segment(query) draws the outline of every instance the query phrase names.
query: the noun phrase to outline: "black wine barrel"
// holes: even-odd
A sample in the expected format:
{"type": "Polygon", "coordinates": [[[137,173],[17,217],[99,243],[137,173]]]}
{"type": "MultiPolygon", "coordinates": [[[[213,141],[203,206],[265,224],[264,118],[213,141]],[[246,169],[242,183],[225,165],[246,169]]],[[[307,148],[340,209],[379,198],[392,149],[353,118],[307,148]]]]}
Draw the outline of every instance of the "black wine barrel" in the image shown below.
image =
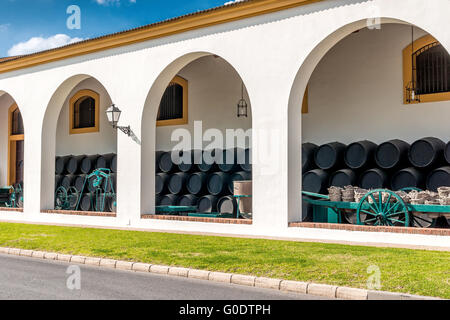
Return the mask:
{"type": "Polygon", "coordinates": [[[391,181],[391,186],[392,190],[396,191],[405,188],[418,188],[423,189],[425,185],[425,175],[417,169],[413,167],[411,167],[400,170],[393,175],[391,181]]]}
{"type": "Polygon", "coordinates": [[[179,201],[179,196],[174,194],[169,194],[162,197],[160,202],[160,206],[177,206],[179,201]]]}
{"type": "Polygon", "coordinates": [[[327,189],[329,180],[329,176],[327,172],[321,169],[313,169],[303,174],[302,181],[302,190],[315,193],[324,194],[327,189]]]}
{"type": "Polygon", "coordinates": [[[170,175],[166,173],[157,173],[155,177],[155,193],[158,195],[167,193],[168,188],[168,184],[170,177],[170,175]]]}
{"type": "Polygon", "coordinates": [[[67,173],[66,168],[67,163],[70,159],[73,156],[69,155],[71,156],[56,157],[55,166],[55,173],[58,175],[63,175],[67,173]]]}
{"type": "Polygon", "coordinates": [[[240,171],[231,175],[231,177],[228,186],[229,190],[231,194],[234,194],[234,182],[237,181],[247,181],[252,179],[252,177],[251,173],[244,171],[240,171]]]}
{"type": "Polygon", "coordinates": [[[409,159],[412,165],[418,168],[429,168],[435,166],[444,164],[444,151],[446,146],[444,142],[438,138],[432,137],[428,137],[426,138],[420,139],[414,142],[411,146],[408,153],[409,159]]]}
{"type": "Polygon", "coordinates": [[[61,182],[61,186],[63,186],[66,190],[73,186],[74,186],[74,184],[76,176],[74,175],[66,175],[62,178],[61,182]]]}
{"type": "Polygon", "coordinates": [[[201,163],[198,163],[197,166],[198,170],[204,172],[209,172],[214,171],[218,169],[217,165],[215,161],[216,157],[216,154],[223,154],[221,149],[208,149],[210,150],[206,150],[202,151],[202,154],[201,163]]]}
{"type": "Polygon", "coordinates": [[[105,193],[101,193],[98,197],[95,197],[93,198],[94,206],[92,209],[98,212],[112,212],[112,208],[113,206],[111,204],[112,200],[109,196],[104,194],[105,193]]]}
{"type": "Polygon", "coordinates": [[[439,187],[450,187],[450,166],[443,166],[445,167],[441,167],[434,170],[427,176],[426,183],[427,190],[433,191],[436,192],[439,187]]]}
{"type": "Polygon", "coordinates": [[[198,212],[203,213],[211,213],[216,211],[217,207],[217,203],[219,199],[218,197],[210,195],[208,195],[200,198],[198,202],[198,212]]]}
{"type": "Polygon", "coordinates": [[[378,168],[374,168],[368,170],[361,174],[360,179],[360,187],[364,189],[377,189],[387,187],[388,183],[388,177],[386,173],[382,170],[378,168]]]}
{"type": "Polygon", "coordinates": [[[161,171],[161,170],[159,166],[160,159],[161,157],[165,152],[163,151],[157,151],[155,154],[155,169],[156,173],[162,172],[161,171]]]}
{"type": "Polygon", "coordinates": [[[447,163],[448,164],[450,164],[450,142],[448,142],[445,148],[444,152],[444,156],[447,163]]]}
{"type": "Polygon", "coordinates": [[[195,150],[189,150],[187,151],[179,151],[178,159],[179,163],[177,164],[178,168],[179,171],[184,172],[192,172],[195,168],[195,150]]]}
{"type": "Polygon", "coordinates": [[[252,172],[252,154],[251,149],[245,149],[245,159],[244,163],[240,163],[239,165],[242,171],[251,172],[252,172]]]}
{"type": "Polygon", "coordinates": [[[314,157],[315,153],[319,147],[315,144],[311,143],[303,143],[302,146],[302,172],[306,172],[311,170],[315,168],[316,167],[314,157]]]}
{"type": "Polygon", "coordinates": [[[243,149],[238,148],[234,148],[232,149],[228,149],[223,151],[223,156],[222,163],[218,163],[219,170],[227,173],[234,172],[240,169],[240,163],[244,163],[245,165],[245,150],[243,149]]]}
{"type": "Polygon", "coordinates": [[[188,195],[182,195],[184,196],[180,197],[178,204],[180,206],[197,206],[199,198],[197,196],[190,194],[186,194],[188,195]]]}
{"type": "Polygon", "coordinates": [[[61,175],[55,175],[55,190],[61,186],[61,182],[63,178],[63,176],[61,175]]]}
{"type": "Polygon", "coordinates": [[[76,176],[74,183],[74,187],[76,188],[78,192],[82,192],[83,190],[82,191],[85,181],[86,176],[87,175],[84,174],[76,176]]]}
{"type": "Polygon", "coordinates": [[[373,166],[374,158],[375,153],[377,146],[376,144],[367,140],[351,143],[346,149],[344,159],[345,163],[349,168],[354,169],[360,169],[369,167],[373,166]]]}
{"type": "Polygon", "coordinates": [[[95,196],[89,193],[88,193],[81,195],[81,198],[79,206],[79,210],[87,212],[93,210],[93,200],[95,196]]]}
{"type": "Polygon", "coordinates": [[[100,155],[89,155],[91,156],[87,156],[82,160],[80,169],[83,174],[88,174],[92,173],[95,169],[96,167],[96,163],[99,156],[100,155]]]}
{"type": "Polygon", "coordinates": [[[69,174],[75,175],[81,173],[81,166],[82,160],[87,156],[83,155],[78,155],[80,156],[72,156],[68,161],[66,165],[66,169],[69,174]]]}
{"type": "Polygon", "coordinates": [[[352,186],[356,185],[357,180],[357,176],[355,172],[353,170],[349,169],[344,169],[334,172],[330,177],[330,181],[329,185],[343,188],[343,187],[351,185],[352,186]]]}
{"type": "Polygon", "coordinates": [[[110,183],[109,181],[108,183],[106,179],[103,180],[103,190],[105,190],[107,192],[112,192],[111,186],[111,184],[113,188],[115,193],[117,192],[117,174],[115,173],[111,173],[109,179],[110,183]]]}
{"type": "Polygon", "coordinates": [[[155,198],[155,206],[160,206],[161,200],[163,196],[161,195],[156,195],[155,198]]]}
{"type": "Polygon", "coordinates": [[[207,191],[207,182],[208,174],[203,172],[195,172],[197,173],[192,173],[188,178],[186,186],[187,190],[190,194],[197,195],[202,195],[206,193],[207,191]]]}
{"type": "Polygon", "coordinates": [[[114,155],[114,156],[111,161],[111,170],[113,173],[117,173],[117,155],[114,155]]]}
{"type": "Polygon", "coordinates": [[[302,222],[313,222],[314,220],[314,210],[313,205],[305,201],[302,201],[302,222]]]}
{"type": "Polygon", "coordinates": [[[236,199],[232,196],[227,196],[220,198],[217,204],[217,211],[221,214],[236,214],[237,212],[237,203],[236,199]]]}
{"type": "Polygon", "coordinates": [[[180,194],[187,192],[186,186],[188,177],[190,175],[186,173],[182,173],[178,172],[171,175],[168,181],[168,189],[170,193],[179,195],[180,194]]]}
{"type": "Polygon", "coordinates": [[[111,169],[111,167],[112,161],[115,156],[115,154],[113,153],[108,154],[102,155],[97,158],[96,165],[96,169],[111,169]]]}
{"type": "Polygon", "coordinates": [[[331,143],[323,144],[316,150],[315,155],[315,162],[317,166],[321,169],[326,170],[330,170],[335,169],[343,165],[344,161],[344,156],[346,148],[346,145],[338,142],[333,142],[331,143]]]}
{"type": "Polygon", "coordinates": [[[407,142],[398,139],[394,139],[383,143],[378,146],[375,152],[375,159],[377,166],[383,169],[392,169],[400,167],[409,167],[408,153],[410,146],[407,142]]]}
{"type": "Polygon", "coordinates": [[[172,153],[170,152],[163,152],[159,158],[158,165],[160,172],[169,173],[174,172],[177,167],[173,162],[172,159],[172,153]]]}
{"type": "Polygon", "coordinates": [[[222,172],[217,172],[210,175],[209,175],[207,183],[207,187],[209,194],[216,196],[227,194],[229,194],[229,189],[228,187],[231,176],[232,175],[222,172]]]}

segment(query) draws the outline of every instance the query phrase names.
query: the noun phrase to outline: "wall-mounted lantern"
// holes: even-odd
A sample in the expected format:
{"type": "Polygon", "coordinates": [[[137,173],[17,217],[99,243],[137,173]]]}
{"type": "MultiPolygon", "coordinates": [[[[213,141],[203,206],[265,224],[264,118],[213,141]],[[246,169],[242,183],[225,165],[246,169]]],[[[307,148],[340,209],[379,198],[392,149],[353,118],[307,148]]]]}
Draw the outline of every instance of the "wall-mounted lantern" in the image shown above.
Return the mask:
{"type": "Polygon", "coordinates": [[[106,110],[107,119],[114,129],[118,129],[125,133],[126,135],[131,136],[132,131],[131,130],[130,126],[125,127],[117,125],[119,121],[122,111],[113,104],[106,110]]]}
{"type": "Polygon", "coordinates": [[[420,103],[420,97],[418,88],[418,84],[416,80],[416,72],[414,54],[414,26],[412,26],[411,35],[412,39],[411,44],[411,80],[407,85],[405,89],[406,89],[406,99],[407,103],[420,103]]]}

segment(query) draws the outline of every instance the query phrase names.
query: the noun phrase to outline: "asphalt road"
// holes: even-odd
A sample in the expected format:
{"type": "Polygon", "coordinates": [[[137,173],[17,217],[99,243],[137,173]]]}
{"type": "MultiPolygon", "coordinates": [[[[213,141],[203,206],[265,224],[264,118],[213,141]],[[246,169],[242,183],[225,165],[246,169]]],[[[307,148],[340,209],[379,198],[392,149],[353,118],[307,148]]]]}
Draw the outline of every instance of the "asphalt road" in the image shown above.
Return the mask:
{"type": "MultiPolygon", "coordinates": [[[[0,255],[0,300],[80,300],[216,300],[310,300],[321,299],[308,295],[289,294],[271,290],[247,287],[229,284],[223,284],[200,280],[143,273],[108,269],[88,266],[80,266],[80,290],[70,290],[67,286],[68,278],[74,275],[65,273],[71,264],[60,262],[5,255],[0,255]]],[[[77,284],[73,280],[71,284],[77,284]]]]}

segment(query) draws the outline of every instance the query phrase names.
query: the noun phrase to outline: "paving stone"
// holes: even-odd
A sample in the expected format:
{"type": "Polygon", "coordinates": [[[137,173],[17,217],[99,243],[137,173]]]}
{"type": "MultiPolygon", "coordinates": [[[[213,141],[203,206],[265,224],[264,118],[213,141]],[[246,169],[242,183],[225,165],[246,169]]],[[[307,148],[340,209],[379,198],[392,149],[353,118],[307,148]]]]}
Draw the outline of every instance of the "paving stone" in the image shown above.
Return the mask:
{"type": "Polygon", "coordinates": [[[151,264],[141,263],[134,263],[132,267],[132,270],[140,272],[150,272],[150,270],[151,264]]]}
{"type": "Polygon", "coordinates": [[[20,256],[31,257],[32,257],[33,250],[21,250],[20,252],[20,256]]]}
{"type": "Polygon", "coordinates": [[[169,268],[168,266],[154,265],[153,264],[150,268],[150,272],[152,273],[163,274],[168,274],[169,268]]]}
{"type": "Polygon", "coordinates": [[[188,277],[188,275],[189,269],[187,268],[174,267],[170,267],[168,273],[170,275],[184,277],[188,277]]]}
{"type": "Polygon", "coordinates": [[[209,275],[209,280],[217,282],[227,283],[231,283],[231,280],[232,274],[228,273],[216,272],[211,272],[209,275]]]}
{"type": "Polygon", "coordinates": [[[188,277],[191,278],[204,280],[208,280],[209,278],[210,271],[200,270],[194,269],[190,269],[188,273],[188,277]]]}
{"type": "Polygon", "coordinates": [[[72,255],[64,254],[59,254],[58,253],[57,258],[58,261],[69,262],[71,261],[72,255]]]}
{"type": "Polygon", "coordinates": [[[326,297],[331,298],[336,298],[336,294],[337,286],[334,286],[322,284],[316,284],[310,283],[307,289],[307,293],[313,295],[326,297]]]}
{"type": "Polygon", "coordinates": [[[40,251],[33,251],[32,256],[33,258],[37,258],[44,259],[45,253],[46,252],[40,251]]]}
{"type": "Polygon", "coordinates": [[[99,264],[101,267],[112,268],[116,268],[116,265],[117,261],[112,259],[101,259],[99,264]]]}
{"type": "Polygon", "coordinates": [[[100,264],[101,259],[99,258],[90,257],[86,257],[84,264],[89,265],[95,266],[99,266],[100,264]]]}
{"type": "Polygon", "coordinates": [[[132,270],[133,262],[123,261],[117,261],[116,265],[116,269],[127,270],[132,270]]]}
{"type": "Polygon", "coordinates": [[[233,274],[231,278],[231,283],[241,285],[250,286],[254,286],[256,277],[255,276],[241,275],[237,274],[233,274]]]}
{"type": "Polygon", "coordinates": [[[262,277],[258,277],[255,281],[255,287],[263,288],[274,289],[279,290],[281,281],[280,279],[275,279],[262,277]]]}
{"type": "Polygon", "coordinates": [[[72,263],[80,264],[84,264],[86,259],[86,257],[84,256],[72,256],[71,260],[69,261],[72,263]]]}
{"type": "Polygon", "coordinates": [[[20,255],[20,251],[22,250],[15,248],[10,248],[9,253],[11,255],[15,255],[19,256],[20,255]]]}
{"type": "Polygon", "coordinates": [[[1,247],[0,248],[0,253],[4,254],[8,254],[9,253],[9,249],[11,248],[1,247]]]}
{"type": "Polygon", "coordinates": [[[297,293],[302,294],[306,294],[309,283],[304,282],[294,281],[282,280],[280,286],[280,290],[283,291],[297,293]]]}
{"type": "Polygon", "coordinates": [[[344,287],[338,287],[336,291],[336,296],[338,299],[353,300],[367,300],[368,296],[368,294],[367,290],[363,289],[344,287]]]}
{"type": "Polygon", "coordinates": [[[56,260],[57,256],[57,253],[50,252],[46,252],[44,255],[44,259],[49,260],[56,260]]]}

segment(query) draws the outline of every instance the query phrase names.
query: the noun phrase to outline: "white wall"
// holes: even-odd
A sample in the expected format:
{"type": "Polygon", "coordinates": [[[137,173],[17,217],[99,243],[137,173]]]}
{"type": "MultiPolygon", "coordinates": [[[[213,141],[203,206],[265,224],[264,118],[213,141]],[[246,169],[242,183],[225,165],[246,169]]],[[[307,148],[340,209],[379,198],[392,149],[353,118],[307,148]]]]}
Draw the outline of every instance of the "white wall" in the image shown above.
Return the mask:
{"type": "Polygon", "coordinates": [[[8,162],[8,111],[11,106],[14,102],[14,101],[8,94],[0,95],[0,187],[7,186],[8,162]]]}
{"type": "Polygon", "coordinates": [[[57,129],[56,146],[56,155],[61,156],[68,155],[99,154],[116,153],[117,149],[116,132],[108,122],[105,111],[112,104],[111,99],[103,86],[99,82],[91,78],[80,82],[71,92],[64,103],[59,116],[57,129]],[[99,132],[79,134],[69,134],[69,101],[74,94],[83,89],[90,89],[100,94],[100,119],[99,132]]]}
{"type": "MultiPolygon", "coordinates": [[[[166,151],[170,150],[177,145],[177,141],[171,142],[171,136],[173,131],[180,128],[188,129],[191,133],[193,138],[194,121],[202,121],[203,132],[211,128],[217,129],[221,131],[224,138],[226,129],[242,129],[245,131],[251,128],[252,119],[251,112],[251,103],[245,88],[244,95],[249,107],[248,111],[249,117],[245,118],[237,118],[237,104],[241,97],[241,90],[242,80],[236,71],[230,64],[220,57],[206,56],[193,61],[181,70],[178,75],[188,80],[188,118],[189,122],[187,125],[167,126],[157,127],[156,134],[156,149],[166,151]]],[[[210,142],[204,142],[204,149],[210,142]]]]}
{"type": "MultiPolygon", "coordinates": [[[[379,143],[396,138],[402,139],[411,143],[417,139],[428,136],[435,136],[446,142],[450,140],[450,129],[448,122],[450,115],[450,101],[409,105],[403,105],[403,75],[402,50],[411,43],[411,26],[396,24],[385,24],[378,30],[363,29],[359,32],[351,34],[330,50],[318,65],[309,81],[309,113],[302,116],[303,141],[320,144],[335,141],[346,143],[367,139],[379,143]]],[[[415,33],[418,37],[425,35],[423,31],[416,28],[415,33]]]]}

